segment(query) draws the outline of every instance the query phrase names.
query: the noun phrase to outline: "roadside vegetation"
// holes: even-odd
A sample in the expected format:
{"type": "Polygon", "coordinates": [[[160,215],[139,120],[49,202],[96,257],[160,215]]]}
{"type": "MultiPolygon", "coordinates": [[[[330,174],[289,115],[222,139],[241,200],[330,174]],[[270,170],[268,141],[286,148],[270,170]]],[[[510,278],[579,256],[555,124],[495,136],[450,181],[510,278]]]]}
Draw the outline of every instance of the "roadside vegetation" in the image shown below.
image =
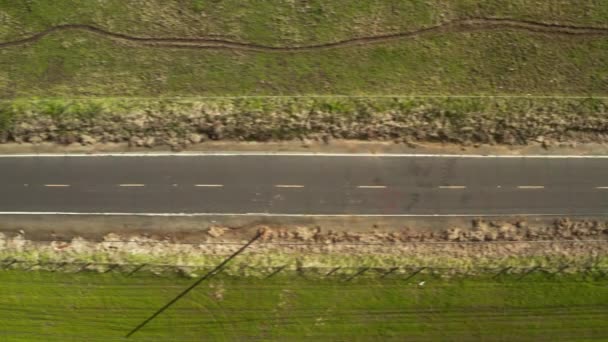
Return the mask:
{"type": "Polygon", "coordinates": [[[336,275],[349,276],[359,271],[358,277],[381,278],[385,272],[403,276],[418,269],[424,274],[437,274],[447,277],[464,275],[501,274],[525,275],[529,272],[542,272],[557,275],[595,272],[601,274],[608,269],[608,221],[562,219],[539,225],[525,221],[475,221],[473,227],[467,227],[417,231],[397,228],[364,232],[341,231],[299,226],[286,228],[253,227],[249,232],[242,229],[215,226],[197,231],[200,236],[183,242],[184,234],[172,239],[170,230],[164,233],[162,238],[125,233],[121,235],[113,233],[87,239],[77,236],[60,240],[53,239],[40,241],[27,239],[25,234],[0,234],[0,268],[20,270],[53,270],[59,272],[96,271],[102,273],[110,271],[130,273],[136,270],[161,274],[179,274],[196,277],[237,251],[245,240],[251,239],[256,229],[262,233],[260,240],[247,248],[245,255],[230,262],[223,270],[226,275],[264,278],[273,273],[290,274],[302,271],[312,278],[322,278],[330,271],[336,275]]]}
{"type": "Polygon", "coordinates": [[[417,143],[442,142],[465,145],[482,144],[525,145],[531,143],[541,143],[545,146],[591,142],[602,143],[608,139],[608,101],[604,98],[509,98],[391,97],[363,97],[351,98],[332,96],[328,97],[246,98],[175,98],[158,100],[133,98],[15,100],[0,103],[0,142],[27,143],[48,143],[93,145],[99,143],[123,143],[133,147],[144,146],[149,147],[162,146],[180,149],[209,140],[258,141],[300,140],[305,144],[316,141],[328,143],[331,139],[352,139],[406,143],[414,147],[417,143]]]}

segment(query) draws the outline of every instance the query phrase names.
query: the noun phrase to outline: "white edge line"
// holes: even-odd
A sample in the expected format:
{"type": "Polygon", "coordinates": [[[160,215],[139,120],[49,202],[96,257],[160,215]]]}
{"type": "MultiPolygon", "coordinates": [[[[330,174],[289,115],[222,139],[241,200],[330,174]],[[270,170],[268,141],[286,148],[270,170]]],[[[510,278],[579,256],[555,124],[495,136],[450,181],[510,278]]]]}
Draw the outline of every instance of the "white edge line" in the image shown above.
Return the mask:
{"type": "Polygon", "coordinates": [[[0,158],[28,158],[37,157],[54,158],[77,157],[205,157],[256,156],[272,156],[315,157],[372,157],[395,158],[405,157],[416,158],[506,158],[515,159],[519,158],[530,159],[608,159],[608,155],[499,155],[459,154],[415,154],[381,153],[325,153],[303,152],[182,152],[178,153],[164,152],[152,152],[148,153],[73,153],[55,154],[51,153],[29,154],[0,154],[0,158]]]}
{"type": "Polygon", "coordinates": [[[604,213],[566,215],[562,213],[550,213],[532,214],[528,213],[510,214],[391,214],[298,214],[252,213],[132,213],[110,212],[105,213],[93,212],[0,212],[0,215],[55,215],[78,216],[131,216],[154,217],[208,217],[215,216],[226,217],[230,216],[247,217],[496,217],[515,216],[520,217],[553,216],[560,217],[567,216],[608,216],[608,212],[604,213]]]}

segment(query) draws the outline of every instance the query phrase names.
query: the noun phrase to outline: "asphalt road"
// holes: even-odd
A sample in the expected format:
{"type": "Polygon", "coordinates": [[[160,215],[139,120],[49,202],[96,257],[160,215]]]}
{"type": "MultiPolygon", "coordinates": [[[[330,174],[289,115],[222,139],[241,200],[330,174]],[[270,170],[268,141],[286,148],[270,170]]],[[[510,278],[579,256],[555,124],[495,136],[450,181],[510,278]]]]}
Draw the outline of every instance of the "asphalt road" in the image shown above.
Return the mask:
{"type": "Polygon", "coordinates": [[[193,213],[244,214],[248,213],[320,215],[482,215],[565,214],[596,215],[608,214],[608,159],[546,158],[499,158],[348,156],[278,156],[264,155],[209,156],[103,157],[0,157],[0,212],[129,213],[193,213]]]}

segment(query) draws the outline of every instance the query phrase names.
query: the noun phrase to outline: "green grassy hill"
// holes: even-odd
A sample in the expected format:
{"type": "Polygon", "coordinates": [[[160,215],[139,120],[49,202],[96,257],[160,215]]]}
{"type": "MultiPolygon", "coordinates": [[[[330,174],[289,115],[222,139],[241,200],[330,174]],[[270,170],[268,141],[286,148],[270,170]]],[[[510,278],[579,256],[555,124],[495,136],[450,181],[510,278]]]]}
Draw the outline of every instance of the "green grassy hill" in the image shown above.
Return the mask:
{"type": "Polygon", "coordinates": [[[363,2],[304,0],[267,2],[253,1],[226,1],[96,0],[22,1],[0,0],[0,97],[151,96],[282,95],[339,94],[375,95],[392,94],[493,94],[608,95],[608,3],[597,1],[491,1],[449,0],[367,1],[363,2]]]}

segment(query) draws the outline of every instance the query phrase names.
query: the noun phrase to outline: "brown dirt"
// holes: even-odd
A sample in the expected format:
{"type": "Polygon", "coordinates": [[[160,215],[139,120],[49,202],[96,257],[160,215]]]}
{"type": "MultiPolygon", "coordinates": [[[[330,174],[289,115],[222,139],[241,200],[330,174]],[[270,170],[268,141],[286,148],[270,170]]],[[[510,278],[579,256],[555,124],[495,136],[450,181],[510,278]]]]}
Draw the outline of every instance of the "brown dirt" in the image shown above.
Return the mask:
{"type": "MultiPolygon", "coordinates": [[[[440,232],[417,232],[412,230],[360,232],[323,230],[319,228],[298,227],[293,229],[256,227],[257,231],[263,232],[263,236],[246,250],[245,255],[231,264],[229,274],[266,276],[277,268],[294,271],[301,268],[326,270],[337,267],[348,269],[367,267],[386,269],[393,267],[426,267],[447,272],[462,270],[483,270],[508,267],[525,271],[528,267],[540,267],[561,272],[577,272],[584,268],[604,268],[608,251],[608,222],[590,220],[576,221],[560,219],[547,226],[530,226],[527,221],[505,222],[476,220],[468,227],[446,229],[440,232]]],[[[135,266],[148,263],[154,273],[163,273],[162,269],[154,270],[162,265],[177,267],[186,275],[192,275],[195,269],[216,264],[240,248],[255,231],[249,231],[248,237],[236,230],[213,226],[198,236],[198,241],[187,243],[157,236],[108,234],[97,242],[77,237],[68,240],[38,241],[26,239],[24,233],[0,234],[0,257],[5,267],[33,269],[54,269],[63,264],[72,265],[61,269],[66,272],[81,271],[83,267],[100,272],[110,272],[116,265],[135,266]]],[[[218,300],[222,300],[222,288],[217,288],[213,295],[218,300]]]]}
{"type": "MultiPolygon", "coordinates": [[[[237,261],[230,263],[228,275],[266,277],[278,268],[284,268],[287,273],[302,269],[313,270],[321,275],[338,266],[345,275],[362,267],[387,270],[397,267],[401,273],[408,273],[408,269],[424,267],[448,276],[470,271],[481,274],[490,270],[508,268],[517,273],[525,272],[529,267],[540,267],[551,272],[579,272],[585,269],[604,270],[608,261],[608,219],[539,218],[490,220],[445,219],[439,220],[397,220],[368,225],[369,221],[338,225],[330,221],[317,224],[302,221],[289,224],[254,223],[225,226],[217,222],[194,220],[190,223],[149,220],[154,229],[144,224],[135,230],[127,217],[121,217],[115,222],[123,222],[121,227],[100,223],[103,228],[92,231],[91,219],[85,218],[69,230],[58,229],[57,222],[41,219],[49,230],[36,229],[34,222],[7,230],[5,219],[0,228],[0,266],[33,270],[60,270],[65,272],[92,271],[109,272],[120,265],[119,272],[130,272],[143,264],[149,265],[147,271],[160,274],[174,272],[193,277],[203,268],[218,264],[227,256],[233,253],[259,232],[263,234],[237,261]]],[[[220,290],[216,298],[222,298],[220,290]]]]}
{"type": "MultiPolygon", "coordinates": [[[[367,141],[335,139],[328,144],[314,141],[303,143],[298,141],[257,142],[227,141],[207,141],[203,143],[189,145],[183,148],[180,152],[295,152],[326,153],[387,153],[410,154],[451,154],[474,155],[608,155],[608,145],[596,143],[575,144],[567,143],[556,145],[548,148],[539,143],[531,142],[527,145],[493,145],[481,144],[474,146],[463,146],[458,144],[417,142],[416,146],[388,141],[367,141]]],[[[25,143],[10,143],[0,144],[0,154],[40,153],[117,153],[176,152],[166,145],[161,145],[153,147],[141,147],[131,146],[127,143],[100,143],[88,145],[77,143],[65,145],[49,142],[44,142],[39,144],[25,143]]]]}
{"type": "Polygon", "coordinates": [[[608,220],[599,218],[575,219],[563,218],[516,218],[491,220],[462,218],[416,219],[402,219],[378,221],[360,220],[343,221],[341,226],[329,220],[321,220],[272,222],[272,220],[252,222],[238,221],[233,222],[209,220],[203,222],[200,218],[178,221],[172,219],[155,221],[155,217],[144,222],[130,221],[128,217],[119,217],[114,220],[107,218],[97,226],[91,222],[94,218],[85,218],[74,221],[62,221],[67,225],[62,228],[57,220],[41,218],[39,223],[32,221],[22,221],[11,224],[9,219],[0,226],[0,232],[4,232],[8,236],[21,235],[31,240],[58,241],[69,241],[78,237],[83,237],[92,241],[100,241],[111,235],[122,236],[126,241],[131,236],[175,243],[240,243],[249,239],[258,231],[264,232],[260,241],[270,243],[323,244],[372,244],[377,245],[420,242],[453,243],[528,241],[567,241],[608,240],[608,220]],[[113,224],[114,221],[123,223],[123,225],[113,224]]]}

